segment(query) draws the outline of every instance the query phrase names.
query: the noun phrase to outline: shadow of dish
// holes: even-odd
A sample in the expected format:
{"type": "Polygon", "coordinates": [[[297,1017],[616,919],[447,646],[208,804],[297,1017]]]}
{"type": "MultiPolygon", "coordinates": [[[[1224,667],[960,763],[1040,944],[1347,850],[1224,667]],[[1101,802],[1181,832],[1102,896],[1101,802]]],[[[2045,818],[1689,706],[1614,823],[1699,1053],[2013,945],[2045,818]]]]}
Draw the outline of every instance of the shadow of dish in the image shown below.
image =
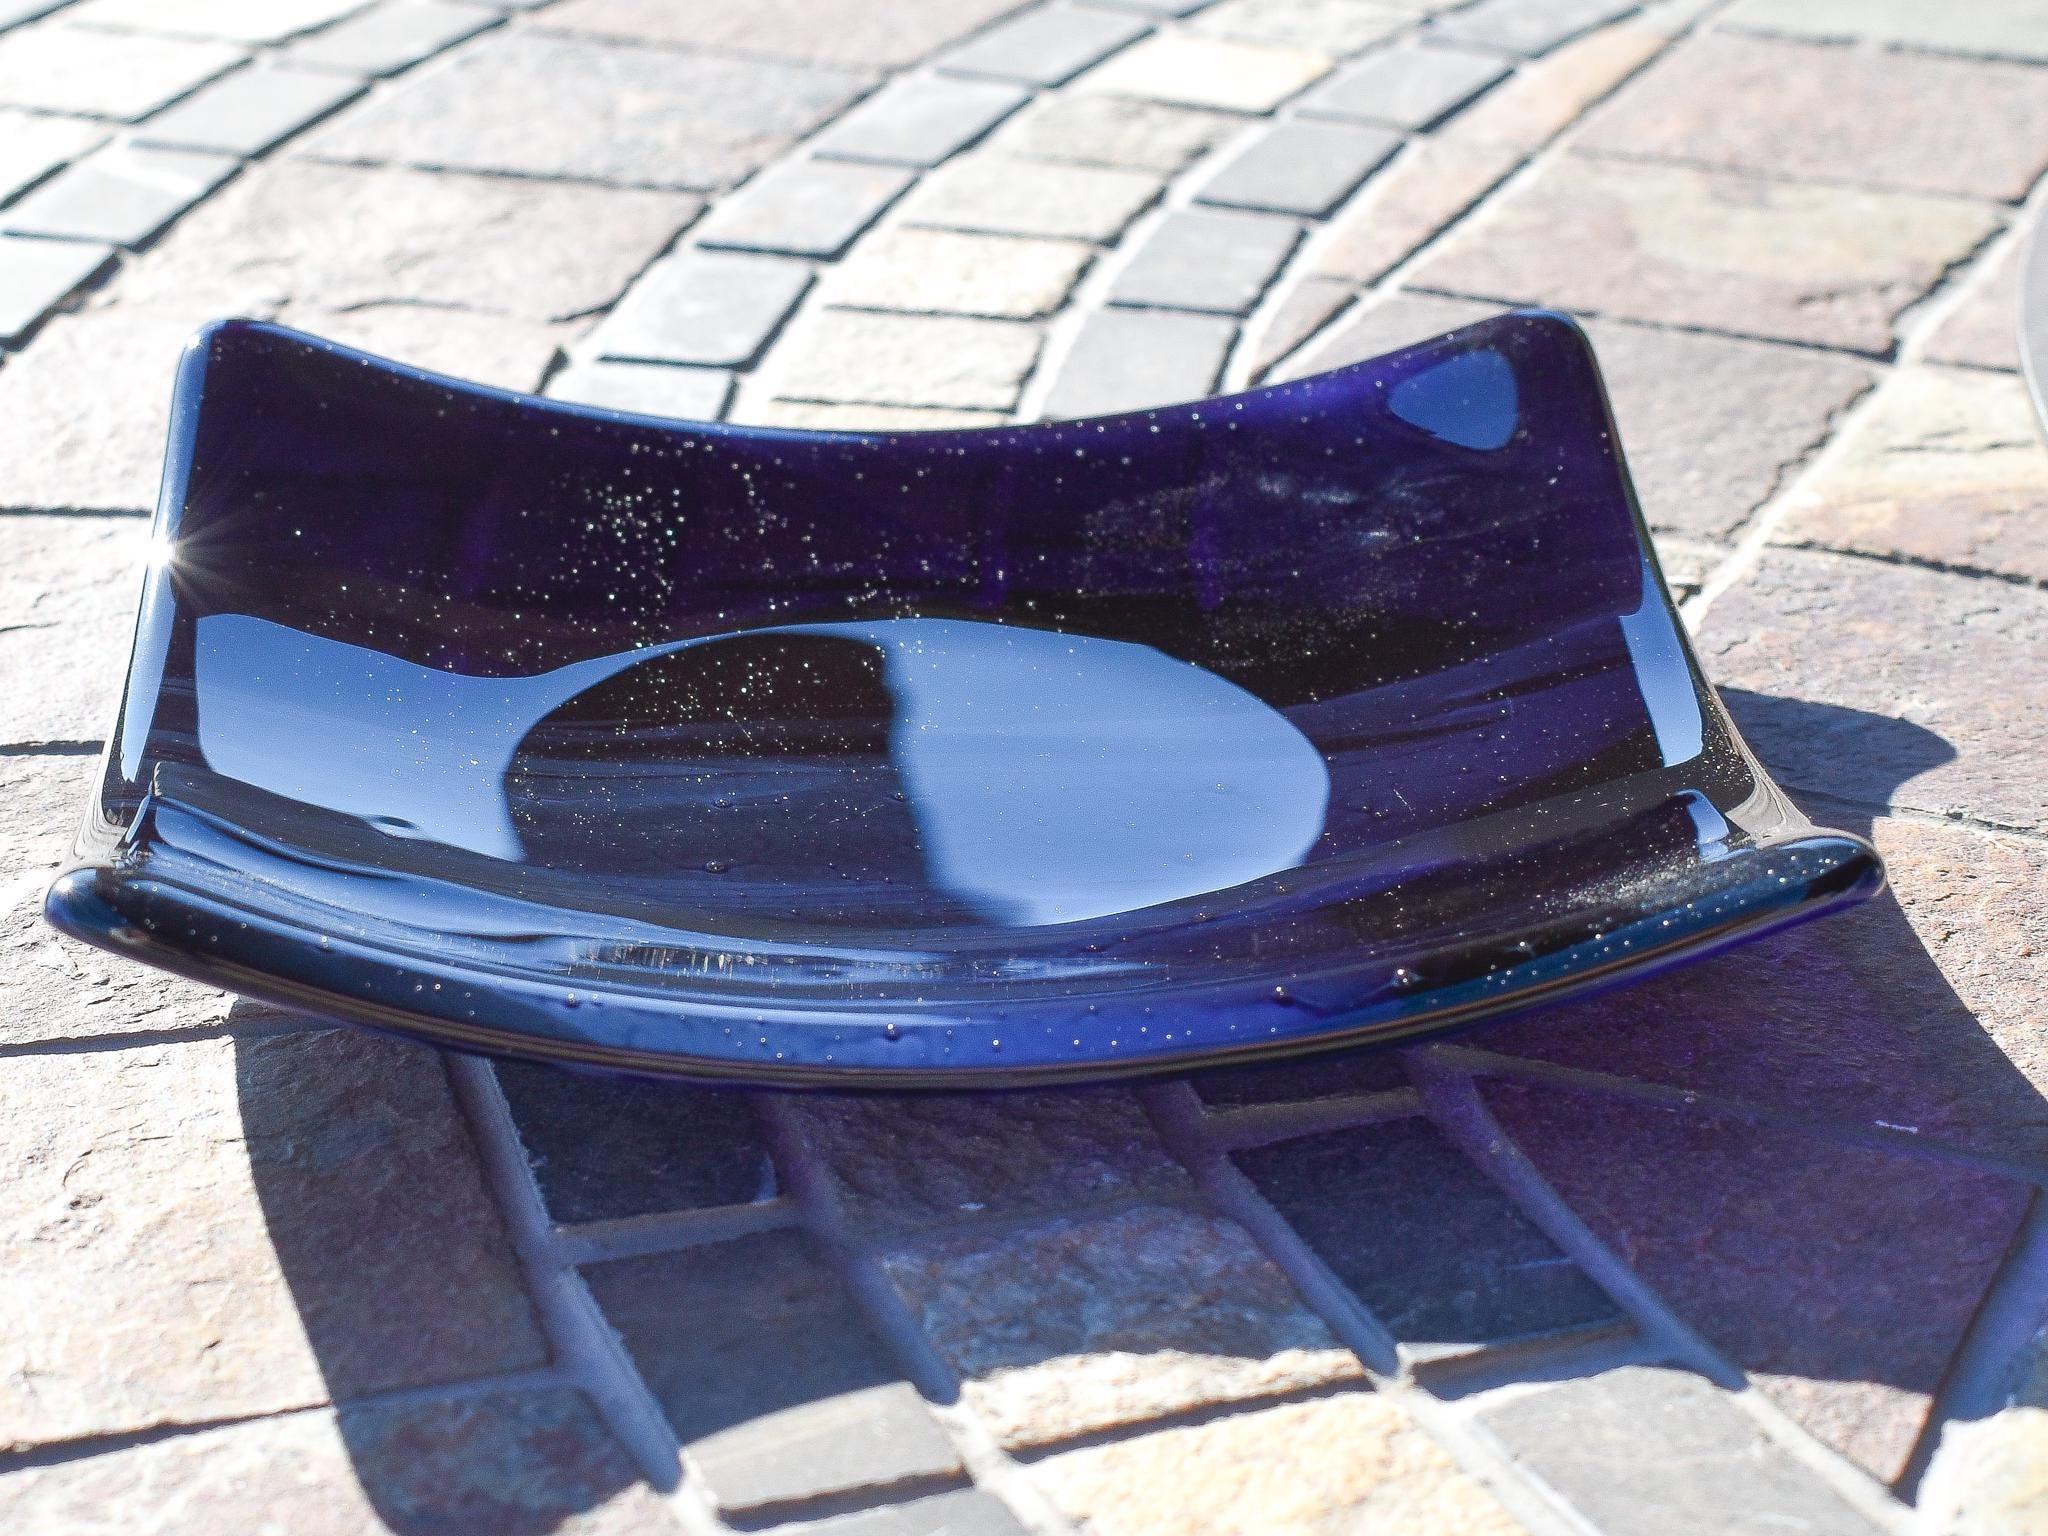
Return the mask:
{"type": "MultiPolygon", "coordinates": [[[[965,1480],[944,1449],[888,1485],[790,1503],[748,1425],[797,1426],[781,1455],[828,1471],[833,1434],[887,1434],[896,1453],[924,1432],[920,1403],[977,1383],[1094,1351],[1163,1358],[1207,1341],[1218,1359],[1251,1367],[1283,1337],[1220,1305],[1195,1222],[1228,1244],[1245,1235],[1205,1206],[1127,1090],[762,1099],[745,1093],[602,1079],[527,1065],[499,1069],[514,1121],[556,1224],[593,1237],[592,1292],[715,1499],[739,1486],[738,1523],[930,1493],[965,1480]],[[1031,1269],[1028,1254],[1066,1252],[1105,1288],[1132,1283],[1119,1242],[1187,1269],[1184,1306],[1122,1304],[1031,1269]],[[966,1320],[919,1277],[975,1274],[996,1280],[966,1320]],[[680,1248],[649,1223],[678,1210],[714,1240],[680,1248]],[[817,1223],[821,1189],[845,1228],[817,1223]],[[1090,1332],[1097,1299],[1114,1326],[1090,1332]]],[[[1887,1482],[1917,1476],[1926,1414],[2048,1162],[2048,1107],[1937,966],[1897,898],[1890,894],[1837,918],[1776,935],[1647,983],[1499,1023],[1409,1054],[1421,1077],[1471,1074],[1490,1113],[1577,1216],[1691,1328],[1822,1439],[1887,1482]]],[[[419,1049],[341,1030],[238,1041],[242,1110],[260,1200],[365,1496],[392,1531],[543,1532],[626,1491],[638,1476],[573,1390],[520,1376],[548,1355],[439,1063],[419,1049]],[[416,1389],[497,1376],[504,1389],[436,1396],[416,1389]]],[[[1397,1340],[1425,1358],[1502,1345],[1555,1352],[1534,1374],[1571,1375],[1573,1341],[1627,1330],[1623,1312],[1541,1235],[1542,1213],[1455,1193],[1478,1175],[1401,1083],[1401,1057],[1382,1053],[1202,1074],[1193,1083],[1209,1110],[1174,1150],[1199,1164],[1230,1138],[1234,1160],[1397,1340]],[[1331,1098],[1376,1106],[1351,1122],[1331,1098]]],[[[1729,706],[1766,759],[1774,740],[1827,738],[1908,778],[1954,756],[1938,736],[1902,721],[1781,698],[1731,694],[1729,706]]],[[[1890,821],[1876,830],[1910,904],[1977,846],[1963,830],[1890,821]]],[[[1249,1369],[1251,1401],[1301,1390],[1249,1369]]],[[[1831,822],[1869,832],[1871,817],[1829,802],[1831,822]]],[[[1071,1443],[1122,1430],[1076,1423],[1071,1443]]],[[[1284,1284],[1259,1307],[1300,1306],[1284,1284]]]]}

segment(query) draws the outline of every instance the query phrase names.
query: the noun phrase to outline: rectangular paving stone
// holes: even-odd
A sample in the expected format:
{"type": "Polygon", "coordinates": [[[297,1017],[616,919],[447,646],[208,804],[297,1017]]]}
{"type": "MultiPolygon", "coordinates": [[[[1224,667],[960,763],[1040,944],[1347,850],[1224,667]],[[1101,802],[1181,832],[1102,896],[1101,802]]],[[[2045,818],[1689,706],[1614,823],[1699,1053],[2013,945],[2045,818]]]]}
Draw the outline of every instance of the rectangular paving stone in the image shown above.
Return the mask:
{"type": "Polygon", "coordinates": [[[1498,305],[1398,291],[1362,305],[1274,371],[1273,380],[1279,382],[1377,357],[1500,313],[1498,305]]]}
{"type": "Polygon", "coordinates": [[[547,6],[536,19],[542,26],[708,52],[893,71],[912,65],[1016,7],[1016,0],[895,0],[884,6],[869,0],[752,0],[740,6],[725,0],[571,0],[547,6]]]}
{"type": "Polygon", "coordinates": [[[1431,24],[1434,34],[1453,42],[1493,48],[1517,54],[1536,56],[1637,9],[1639,0],[1482,0],[1438,18],[1431,24]]]}
{"type": "Polygon", "coordinates": [[[1456,1533],[1460,1536],[1517,1536],[1523,1529],[1488,1491],[1380,1395],[1348,1391],[1327,1398],[1246,1412],[1065,1452],[1032,1464],[1029,1475],[1068,1519],[1094,1536],[1161,1536],[1232,1531],[1370,1532],[1401,1536],[1456,1533]]]}
{"type": "Polygon", "coordinates": [[[825,279],[822,292],[826,301],[848,307],[1030,319],[1058,311],[1095,252],[1085,243],[902,227],[882,231],[865,239],[825,279]]]}
{"type": "Polygon", "coordinates": [[[543,1064],[500,1061],[494,1068],[548,1213],[557,1223],[578,1224],[671,1211],[751,1204],[776,1195],[776,1176],[750,1096],[737,1092],[587,1075],[543,1064]]]}
{"type": "Polygon", "coordinates": [[[64,299],[104,269],[112,255],[111,247],[81,242],[33,239],[0,234],[0,343],[18,342],[64,299]]]}
{"type": "Polygon", "coordinates": [[[1671,41],[1667,32],[1643,20],[1632,20],[1588,34],[1540,60],[1527,62],[1465,110],[1453,116],[1439,129],[1442,137],[1459,142],[1514,146],[1528,152],[1545,145],[1579,120],[1587,109],[1610,93],[1671,41]]]}
{"type": "Polygon", "coordinates": [[[0,205],[70,161],[84,156],[106,140],[109,130],[103,125],[0,108],[0,205]]]}
{"type": "Polygon", "coordinates": [[[1311,276],[1294,283],[1268,317],[1264,332],[1257,338],[1251,373],[1253,383],[1258,383],[1275,363],[1289,355],[1356,299],[1356,291],[1351,284],[1337,279],[1311,276]]]}
{"type": "Polygon", "coordinates": [[[1034,327],[1014,322],[950,316],[882,314],[827,309],[798,318],[770,361],[774,392],[779,398],[828,402],[931,406],[1004,411],[1013,408],[1038,354],[1042,336],[1034,327]]]}
{"type": "Polygon", "coordinates": [[[826,154],[915,166],[932,166],[953,156],[1023,104],[1028,93],[1004,82],[933,77],[913,77],[890,83],[835,122],[815,141],[815,149],[826,154]]]}
{"type": "Polygon", "coordinates": [[[963,156],[921,180],[900,205],[899,214],[907,223],[982,232],[1078,239],[1110,244],[1159,194],[1163,183],[1158,176],[1125,169],[1047,165],[989,154],[963,156]]]}
{"type": "Polygon", "coordinates": [[[1135,410],[1202,398],[1214,389],[1238,327],[1233,319],[1213,315],[1106,308],[1087,316],[1044,405],[1043,416],[1064,419],[1135,410]]]}
{"type": "Polygon", "coordinates": [[[1304,96],[1299,106],[1302,114],[1380,123],[1413,131],[1427,128],[1465,104],[1505,75],[1510,66],[1497,55],[1440,46],[1420,46],[1412,43],[1381,51],[1342,67],[1304,96]]]}
{"type": "Polygon", "coordinates": [[[285,56],[296,65],[373,77],[393,74],[498,22],[501,14],[485,6],[450,0],[387,0],[291,45],[285,56]]]}
{"type": "Polygon", "coordinates": [[[1172,212],[1161,222],[1111,284],[1111,298],[1116,303],[1243,315],[1254,305],[1300,240],[1300,227],[1290,220],[1233,212],[1191,209],[1172,212]]]}
{"type": "Polygon", "coordinates": [[[1213,35],[1318,49],[1341,55],[1352,55],[1411,25],[1413,16],[1404,9],[1363,0],[1223,0],[1203,8],[1195,18],[1194,30],[1213,35]]]}
{"type": "Polygon", "coordinates": [[[1149,1205],[1110,1216],[1054,1220],[997,1238],[969,1234],[884,1253],[883,1266],[934,1344],[963,1381],[963,1396],[1001,1446],[1012,1449],[1040,1446],[1203,1408],[1359,1378],[1358,1362],[1329,1332],[1239,1226],[1216,1216],[1149,1205]]]}
{"type": "Polygon", "coordinates": [[[722,1511],[757,1517],[825,1495],[903,1491],[965,1479],[958,1455],[810,1237],[795,1231],[777,1231],[674,1252],[597,1264],[582,1271],[606,1320],[621,1336],[636,1368],[665,1413],[688,1457],[722,1511]]]}
{"type": "Polygon", "coordinates": [[[1691,37],[1659,59],[1590,121],[1580,143],[1586,148],[1780,177],[1802,177],[2001,200],[2022,199],[2048,163],[2048,75],[2029,65],[1793,42],[1726,32],[1691,37]]]}
{"type": "Polygon", "coordinates": [[[540,322],[506,314],[440,310],[399,301],[376,303],[364,308],[340,310],[313,303],[288,303],[276,312],[277,321],[376,355],[460,379],[523,392],[535,391],[556,359],[576,338],[578,326],[557,322],[540,322]]]}
{"type": "Polygon", "coordinates": [[[1026,10],[982,33],[939,59],[942,69],[1045,86],[1056,86],[1150,30],[1147,23],[1135,16],[1089,6],[1054,3],[1026,10]]]}
{"type": "Polygon", "coordinates": [[[1196,199],[1208,204],[1314,217],[1327,215],[1401,146],[1400,137],[1381,129],[1347,124],[1295,121],[1278,125],[1251,139],[1200,186],[1196,199]]]}
{"type": "Polygon", "coordinates": [[[1724,1536],[1730,1532],[1800,1531],[1815,1536],[1876,1536],[1877,1531],[1810,1471],[1765,1437],[1755,1421],[1698,1376],[1668,1367],[1628,1366],[1505,1399],[1482,1412],[1481,1419],[1521,1465],[1553,1487],[1596,1528],[1613,1536],[1724,1536]]]}
{"type": "Polygon", "coordinates": [[[133,135],[137,142],[168,147],[209,150],[246,156],[258,154],[360,94],[362,86],[355,81],[320,72],[283,67],[254,66],[233,72],[145,121],[133,135]]]}
{"type": "Polygon", "coordinates": [[[220,39],[253,45],[276,42],[330,23],[360,8],[365,0],[184,0],[168,5],[159,0],[87,0],[70,8],[66,19],[101,27],[220,39]]]}
{"type": "Polygon", "coordinates": [[[1215,1108],[1235,1108],[1266,1104],[1310,1102],[1344,1096],[1407,1090],[1412,1084],[1397,1052],[1378,1050],[1330,1053],[1251,1066],[1217,1068],[1192,1074],[1188,1080],[1205,1105],[1215,1108]]]}
{"type": "Polygon", "coordinates": [[[2017,334],[2021,261],[2025,247],[2022,241],[2009,240],[1966,279],[1960,302],[1939,319],[1924,342],[1921,355],[1927,361],[2010,371],[2020,368],[2017,334]]]}
{"type": "Polygon", "coordinates": [[[1127,48],[1079,79],[1075,89],[1246,113],[1268,113],[1327,72],[1335,60],[1318,50],[1257,44],[1178,33],[1160,33],[1127,48]]]}
{"type": "Polygon", "coordinates": [[[233,156],[117,143],[95,152],[36,188],[0,213],[0,231],[130,246],[143,244],[234,172],[239,164],[233,156]]]}
{"type": "Polygon", "coordinates": [[[828,1519],[803,1528],[807,1536],[1025,1536],[1026,1529],[1000,1500],[980,1489],[962,1489],[828,1519]]]}
{"type": "Polygon", "coordinates": [[[813,280],[809,264],[777,256],[687,250],[661,260],[635,280],[625,296],[591,335],[589,346],[595,355],[611,360],[665,362],[734,367],[750,364],[791,312],[813,280]]]}
{"type": "Polygon", "coordinates": [[[1724,16],[1727,24],[1781,34],[1829,40],[1865,39],[1888,45],[1924,48],[1942,52],[2048,61],[2048,5],[2041,0],[1999,0],[1994,4],[1927,5],[1920,0],[1739,0],[1724,16]]]}
{"type": "Polygon", "coordinates": [[[303,1536],[340,1536],[379,1531],[561,1532],[565,1536],[673,1536],[681,1530],[579,1393],[551,1389],[297,1414],[187,1433],[15,1472],[0,1481],[0,1524],[23,1533],[145,1528],[156,1536],[209,1536],[228,1531],[291,1531],[303,1536]]]}
{"type": "Polygon", "coordinates": [[[718,202],[691,234],[701,246],[754,250],[826,259],[837,258],[916,179],[913,172],[895,167],[803,158],[770,167],[718,202]]]}
{"type": "Polygon", "coordinates": [[[1615,1325],[1624,1319],[1612,1301],[1520,1211],[1509,1197],[1425,1119],[1415,1117],[1235,1151],[1231,1158],[1343,1285],[1399,1340],[1410,1345],[1476,1346],[1615,1325]]]}
{"type": "Polygon", "coordinates": [[[763,60],[712,56],[545,34],[521,27],[481,36],[434,68],[408,77],[314,133],[304,152],[327,159],[579,179],[651,187],[712,189],[737,181],[834,116],[868,84],[865,75],[763,60]]]}
{"type": "Polygon", "coordinates": [[[1462,143],[1442,136],[1413,140],[1321,231],[1313,261],[1318,274],[1361,284],[1375,282],[1433,238],[1509,175],[1521,161],[1521,152],[1513,147],[1462,143]]]}
{"type": "Polygon", "coordinates": [[[572,364],[550,379],[545,392],[554,399],[620,411],[698,421],[719,420],[732,394],[734,375],[727,370],[673,365],[592,360],[572,364]]]}
{"type": "Polygon", "coordinates": [[[1883,353],[1892,346],[1892,319],[1994,231],[1991,211],[1950,199],[1794,182],[1772,182],[1677,167],[1591,161],[1567,156],[1495,202],[1415,272],[1413,283],[1450,292],[1883,353]]]}
{"type": "Polygon", "coordinates": [[[1189,166],[1219,144],[1245,130],[1245,120],[1234,114],[1123,98],[1062,92],[1040,97],[999,129],[992,143],[1004,152],[1025,158],[1084,165],[1109,166],[1171,174],[1189,166]]]}
{"type": "Polygon", "coordinates": [[[99,32],[51,21],[0,34],[0,104],[121,120],[137,120],[220,74],[244,57],[243,50],[223,44],[99,32]]]}

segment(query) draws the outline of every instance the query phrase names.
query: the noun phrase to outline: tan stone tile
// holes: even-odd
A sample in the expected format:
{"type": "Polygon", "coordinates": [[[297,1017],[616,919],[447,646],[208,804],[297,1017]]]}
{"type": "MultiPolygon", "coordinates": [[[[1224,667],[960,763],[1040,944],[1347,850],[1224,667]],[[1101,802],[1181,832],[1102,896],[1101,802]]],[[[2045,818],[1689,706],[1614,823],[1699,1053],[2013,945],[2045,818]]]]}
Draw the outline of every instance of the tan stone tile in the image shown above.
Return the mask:
{"type": "Polygon", "coordinates": [[[913,63],[1015,7],[1015,0],[894,0],[878,6],[871,0],[747,0],[743,5],[721,0],[571,0],[547,8],[537,19],[544,28],[688,48],[732,52],[826,64],[899,68],[913,63]]]}
{"type": "Polygon", "coordinates": [[[2021,240],[2008,240],[1969,276],[1958,304],[1937,322],[1921,353],[1927,361],[2015,371],[2020,367],[2018,336],[2020,271],[2025,245],[2021,240]]]}
{"type": "Polygon", "coordinates": [[[1475,142],[1467,144],[1439,137],[1412,141],[1338,212],[1318,239],[1313,267],[1318,273],[1360,283],[1371,283],[1405,259],[1508,175],[1520,161],[1522,152],[1511,146],[1475,142]]]}
{"type": "Polygon", "coordinates": [[[1159,195],[1164,182],[1156,175],[1126,169],[1047,164],[989,154],[971,154],[948,163],[924,179],[906,195],[898,210],[903,223],[968,231],[1084,240],[1100,244],[1111,243],[1159,195]]]}
{"type": "Polygon", "coordinates": [[[988,235],[895,226],[863,239],[824,280],[820,296],[825,302],[859,308],[1026,319],[1049,315],[1061,306],[1095,252],[1085,243],[988,235]]]}
{"type": "Polygon", "coordinates": [[[1535,63],[1528,64],[1446,125],[1441,133],[1450,140],[1513,146],[1530,151],[1555,137],[1668,43],[1668,36],[1648,23],[1628,22],[1598,30],[1535,63]]]}
{"type": "Polygon", "coordinates": [[[1099,165],[1170,174],[1186,168],[1203,155],[1246,128],[1245,120],[1235,114],[1118,97],[1061,92],[1041,97],[998,130],[994,144],[1004,152],[1025,158],[1088,165],[1099,165]]]}
{"type": "Polygon", "coordinates": [[[1223,0],[1196,13],[1191,23],[1196,31],[1220,37],[1301,47],[1345,55],[1357,52],[1387,38],[1412,22],[1412,14],[1390,7],[1353,0],[1223,0]]]}
{"type": "Polygon", "coordinates": [[[1016,322],[949,316],[882,314],[824,309],[801,316],[778,343],[767,364],[766,382],[774,398],[840,403],[931,406],[1004,411],[1013,408],[1042,343],[1038,329],[1016,322]]]}
{"type": "Polygon", "coordinates": [[[1334,62],[1330,55],[1317,50],[1241,42],[1183,34],[1159,34],[1135,44],[1080,78],[1072,88],[1195,106],[1258,113],[1270,111],[1326,73],[1334,62]]]}

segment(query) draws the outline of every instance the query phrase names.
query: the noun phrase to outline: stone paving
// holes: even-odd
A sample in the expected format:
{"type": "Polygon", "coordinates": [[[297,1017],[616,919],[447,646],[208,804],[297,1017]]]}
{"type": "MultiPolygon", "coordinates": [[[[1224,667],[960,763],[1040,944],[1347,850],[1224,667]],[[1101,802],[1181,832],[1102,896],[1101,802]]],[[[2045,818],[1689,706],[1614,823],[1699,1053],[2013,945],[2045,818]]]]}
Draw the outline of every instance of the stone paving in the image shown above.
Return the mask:
{"type": "Polygon", "coordinates": [[[2048,462],[2014,370],[2015,249],[2048,165],[2048,4],[2014,0],[555,0],[0,0],[0,996],[0,1528],[15,1531],[1090,1533],[2048,1532],[2048,532],[2048,462]],[[1644,501],[1707,668],[1762,756],[1819,817],[1872,834],[1895,880],[1881,902],[1632,989],[1399,1054],[1219,1073],[1143,1089],[941,1098],[762,1096],[622,1084],[454,1058],[237,1002],[58,941],[35,915],[112,710],[179,343],[208,317],[254,313],[465,376],[620,408],[806,427],[935,427],[1142,406],[1333,366],[1525,301],[1578,312],[1603,356],[1644,501]]]}

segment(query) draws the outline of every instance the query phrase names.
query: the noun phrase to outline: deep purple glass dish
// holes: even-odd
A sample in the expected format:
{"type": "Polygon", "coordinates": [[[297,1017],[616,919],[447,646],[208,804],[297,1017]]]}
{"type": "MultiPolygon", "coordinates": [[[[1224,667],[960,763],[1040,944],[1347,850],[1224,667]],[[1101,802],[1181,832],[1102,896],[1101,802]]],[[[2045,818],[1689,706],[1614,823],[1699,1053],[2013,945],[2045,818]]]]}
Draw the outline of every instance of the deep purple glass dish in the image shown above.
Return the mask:
{"type": "Polygon", "coordinates": [[[155,544],[124,699],[76,855],[46,904],[59,929],[122,954],[253,995],[445,1044],[659,1074],[797,1084],[983,1086],[1149,1072],[1429,1033],[1652,970],[1870,895],[1883,873],[1866,842],[1810,826],[1760,771],[1700,674],[1653,561],[1584,334],[1559,316],[1518,312],[1362,365],[1250,394],[1094,421],[873,437],[684,424],[561,405],[434,377],[270,326],[230,321],[200,336],[181,365],[155,544]]]}

